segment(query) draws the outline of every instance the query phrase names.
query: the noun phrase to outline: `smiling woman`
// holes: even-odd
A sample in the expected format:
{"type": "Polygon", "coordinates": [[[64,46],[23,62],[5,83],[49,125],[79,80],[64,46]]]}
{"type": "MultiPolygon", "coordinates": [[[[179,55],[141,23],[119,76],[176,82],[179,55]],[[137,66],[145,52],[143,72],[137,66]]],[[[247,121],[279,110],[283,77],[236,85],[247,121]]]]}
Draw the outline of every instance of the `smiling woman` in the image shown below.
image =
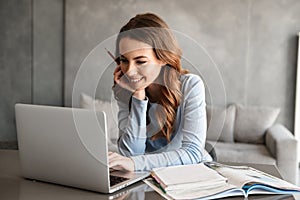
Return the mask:
{"type": "Polygon", "coordinates": [[[145,43],[132,39],[126,37],[126,38],[121,39],[119,44],[120,48],[120,64],[118,70],[119,75],[125,74],[125,79],[121,79],[121,77],[116,78],[116,83],[119,84],[126,85],[126,80],[129,85],[132,91],[139,91],[134,93],[135,97],[141,100],[145,99],[145,88],[149,86],[157,79],[159,74],[161,70],[161,66],[165,65],[166,63],[158,59],[157,58],[151,46],[145,43]]]}
{"type": "Polygon", "coordinates": [[[192,74],[182,68],[181,63],[181,50],[172,32],[164,21],[156,15],[151,13],[147,13],[138,15],[131,19],[126,25],[122,27],[116,41],[116,56],[117,66],[114,72],[114,84],[113,91],[119,107],[118,120],[119,134],[118,145],[119,153],[109,153],[109,159],[110,167],[116,169],[123,169],[131,171],[136,170],[150,170],[155,167],[160,167],[196,163],[212,159],[204,150],[206,135],[206,128],[205,91],[203,82],[199,76],[192,74]]]}

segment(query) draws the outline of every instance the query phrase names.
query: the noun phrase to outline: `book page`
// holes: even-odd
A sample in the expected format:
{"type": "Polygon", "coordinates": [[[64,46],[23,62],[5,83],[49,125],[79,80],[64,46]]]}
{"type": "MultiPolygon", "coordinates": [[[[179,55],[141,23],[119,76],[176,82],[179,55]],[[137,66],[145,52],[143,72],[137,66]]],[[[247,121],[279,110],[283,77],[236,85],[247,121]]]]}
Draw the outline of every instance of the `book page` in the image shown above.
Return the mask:
{"type": "Polygon", "coordinates": [[[178,190],[168,191],[167,194],[169,196],[173,199],[202,199],[200,198],[209,199],[213,199],[225,197],[234,196],[244,196],[244,191],[236,188],[235,186],[228,184],[224,184],[222,185],[216,186],[212,186],[202,189],[194,189],[178,190]]]}
{"type": "Polygon", "coordinates": [[[261,184],[265,185],[286,190],[296,190],[300,191],[300,187],[299,187],[288,182],[268,174],[264,172],[258,170],[251,167],[245,166],[234,166],[226,165],[218,163],[214,163],[210,166],[217,171],[222,175],[228,178],[228,182],[231,184],[235,185],[240,188],[242,188],[246,185],[261,184]]]}
{"type": "Polygon", "coordinates": [[[195,189],[177,190],[169,191],[165,192],[154,179],[150,178],[144,180],[144,182],[161,195],[165,198],[170,200],[173,199],[215,199],[224,197],[235,196],[245,196],[244,191],[238,189],[234,186],[229,184],[224,184],[217,187],[216,186],[212,187],[208,187],[205,189],[195,189]]]}
{"type": "Polygon", "coordinates": [[[152,173],[151,173],[154,178],[163,186],[165,190],[170,190],[197,188],[206,187],[212,185],[216,185],[225,184],[227,179],[222,176],[217,172],[206,166],[202,163],[198,163],[200,164],[184,165],[167,167],[161,168],[157,168],[153,169],[152,173]]]}
{"type": "Polygon", "coordinates": [[[255,181],[254,177],[245,175],[246,173],[249,169],[249,167],[239,167],[239,168],[228,166],[221,165],[217,167],[214,167],[214,171],[215,170],[223,176],[228,178],[228,183],[236,186],[241,189],[242,189],[245,184],[255,181]]]}
{"type": "Polygon", "coordinates": [[[255,179],[252,180],[254,184],[257,183],[266,185],[281,189],[286,190],[296,190],[300,191],[300,187],[299,187],[284,180],[271,175],[266,173],[250,167],[249,170],[245,171],[245,175],[250,176],[251,176],[255,179]]]}

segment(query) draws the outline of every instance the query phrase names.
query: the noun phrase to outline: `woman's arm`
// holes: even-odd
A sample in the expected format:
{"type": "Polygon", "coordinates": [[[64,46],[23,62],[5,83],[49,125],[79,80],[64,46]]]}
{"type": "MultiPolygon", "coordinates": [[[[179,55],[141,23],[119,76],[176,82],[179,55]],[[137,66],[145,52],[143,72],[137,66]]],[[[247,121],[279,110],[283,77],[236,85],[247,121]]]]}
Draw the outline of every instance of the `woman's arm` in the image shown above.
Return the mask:
{"type": "Polygon", "coordinates": [[[144,100],[140,100],[132,96],[131,103],[131,107],[129,112],[129,105],[123,102],[118,101],[119,109],[118,118],[119,134],[118,145],[119,151],[122,155],[127,156],[131,156],[140,155],[145,153],[146,143],[146,115],[147,109],[148,99],[144,100]]]}
{"type": "Polygon", "coordinates": [[[144,154],[145,150],[146,134],[146,115],[148,100],[145,96],[145,92],[144,88],[135,91],[128,85],[128,81],[121,70],[121,66],[117,66],[114,72],[114,82],[113,91],[119,107],[118,118],[119,135],[118,144],[119,151],[122,155],[129,156],[144,154]],[[130,111],[129,108],[129,103],[130,104],[130,111]]]}
{"type": "Polygon", "coordinates": [[[163,167],[167,166],[197,163],[202,161],[204,156],[204,150],[206,135],[207,123],[206,125],[205,92],[204,85],[200,77],[196,76],[190,76],[187,81],[183,84],[183,100],[182,105],[183,105],[180,118],[182,125],[178,131],[177,136],[170,142],[176,142],[176,137],[182,136],[182,140],[179,149],[161,153],[142,155],[133,156],[131,157],[134,162],[135,166],[135,170],[150,170],[155,167],[163,167]]]}

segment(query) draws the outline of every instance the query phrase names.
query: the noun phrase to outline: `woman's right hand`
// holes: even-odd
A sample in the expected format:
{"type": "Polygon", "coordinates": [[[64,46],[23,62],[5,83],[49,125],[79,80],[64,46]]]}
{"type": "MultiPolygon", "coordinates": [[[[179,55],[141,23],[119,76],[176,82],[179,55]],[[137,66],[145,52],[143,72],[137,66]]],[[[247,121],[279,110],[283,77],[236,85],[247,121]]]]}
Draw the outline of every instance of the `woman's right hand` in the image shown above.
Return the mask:
{"type": "Polygon", "coordinates": [[[126,77],[122,71],[120,66],[117,66],[115,70],[114,71],[114,86],[118,85],[120,87],[129,91],[135,97],[141,100],[144,100],[145,98],[145,90],[144,88],[136,90],[130,87],[128,79],[126,77]]]}
{"type": "Polygon", "coordinates": [[[114,77],[114,83],[113,87],[112,87],[115,98],[118,101],[120,101],[128,104],[130,101],[132,94],[133,96],[134,91],[130,88],[128,84],[126,84],[126,78],[122,72],[120,66],[117,66],[113,73],[114,77]]]}
{"type": "Polygon", "coordinates": [[[117,153],[113,152],[108,152],[109,168],[116,170],[130,171],[134,171],[134,164],[133,160],[129,157],[123,156],[117,153]]]}
{"type": "Polygon", "coordinates": [[[114,82],[115,86],[116,84],[123,88],[128,90],[129,91],[133,93],[134,91],[129,85],[129,83],[127,79],[122,71],[120,66],[117,66],[115,70],[114,71],[114,82]]]}

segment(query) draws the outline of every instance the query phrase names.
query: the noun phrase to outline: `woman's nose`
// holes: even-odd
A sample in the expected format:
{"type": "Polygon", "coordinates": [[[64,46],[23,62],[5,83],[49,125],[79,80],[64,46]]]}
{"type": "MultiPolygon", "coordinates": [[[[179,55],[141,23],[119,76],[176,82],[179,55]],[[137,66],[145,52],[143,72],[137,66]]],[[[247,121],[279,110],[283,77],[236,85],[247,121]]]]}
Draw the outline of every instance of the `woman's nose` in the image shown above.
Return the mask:
{"type": "Polygon", "coordinates": [[[129,62],[128,65],[126,73],[128,76],[133,75],[137,73],[137,69],[134,63],[133,62],[129,62]]]}

